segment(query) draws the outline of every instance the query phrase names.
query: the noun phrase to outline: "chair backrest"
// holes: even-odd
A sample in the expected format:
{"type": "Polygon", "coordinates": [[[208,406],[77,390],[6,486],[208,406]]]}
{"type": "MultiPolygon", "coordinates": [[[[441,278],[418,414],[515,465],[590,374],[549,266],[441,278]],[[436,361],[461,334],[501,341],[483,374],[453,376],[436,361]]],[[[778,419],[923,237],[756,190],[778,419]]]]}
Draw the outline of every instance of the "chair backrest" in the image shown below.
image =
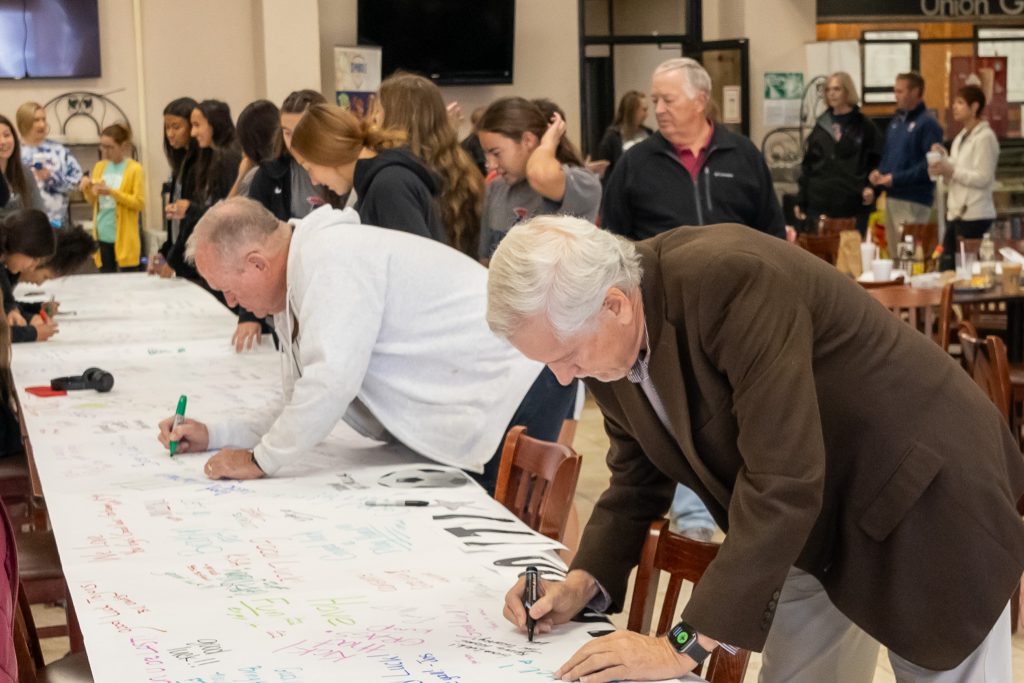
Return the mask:
{"type": "MultiPolygon", "coordinates": [[[[652,522],[643,548],[634,586],[632,601],[629,610],[627,628],[632,631],[660,636],[667,633],[677,619],[677,606],[682,582],[687,581],[696,585],[718,552],[719,544],[701,542],[669,531],[667,519],[652,522]],[[669,582],[662,604],[656,630],[651,628],[661,572],[669,573],[669,582]]],[[[744,677],[750,653],[741,649],[732,655],[721,648],[716,648],[707,663],[708,669],[702,676],[710,683],[740,683],[744,677]]],[[[722,609],[729,609],[723,603],[722,609]]]]}
{"type": "Polygon", "coordinates": [[[934,223],[909,223],[903,225],[903,236],[910,235],[914,238],[915,244],[920,245],[926,259],[930,259],[938,244],[938,225],[934,223]]]}
{"type": "Polygon", "coordinates": [[[570,448],[558,443],[544,441],[527,436],[525,427],[517,426],[508,431],[502,451],[494,498],[536,531],[561,543],[572,506],[581,466],[581,457],[570,448]]]}
{"type": "Polygon", "coordinates": [[[852,217],[848,218],[837,218],[823,217],[819,225],[821,235],[837,235],[841,232],[848,230],[856,230],[856,218],[852,217]]]}
{"type": "Polygon", "coordinates": [[[839,233],[828,235],[816,235],[808,233],[800,233],[797,238],[798,245],[813,254],[821,258],[830,264],[835,265],[837,258],[840,241],[839,233]]]}
{"type": "MultiPolygon", "coordinates": [[[[943,313],[941,309],[945,289],[929,288],[914,288],[907,286],[894,286],[867,290],[869,294],[902,320],[942,345],[942,341],[937,337],[936,324],[943,313]]],[[[945,324],[948,330],[948,316],[945,324]]]]}
{"type": "Polygon", "coordinates": [[[991,335],[980,339],[972,324],[968,322],[961,322],[958,329],[961,348],[963,366],[975,381],[989,397],[1009,424],[1011,420],[1011,395],[1012,389],[1006,347],[1001,338],[991,335]]]}

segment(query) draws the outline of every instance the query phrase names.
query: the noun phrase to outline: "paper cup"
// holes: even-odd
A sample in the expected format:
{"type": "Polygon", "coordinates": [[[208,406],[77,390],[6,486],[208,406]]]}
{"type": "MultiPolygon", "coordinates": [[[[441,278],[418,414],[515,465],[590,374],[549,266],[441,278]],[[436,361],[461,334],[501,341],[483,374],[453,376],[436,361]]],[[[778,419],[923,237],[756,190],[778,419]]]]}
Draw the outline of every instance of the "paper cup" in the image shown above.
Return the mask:
{"type": "MultiPolygon", "coordinates": [[[[942,160],[943,156],[942,152],[934,151],[930,151],[926,153],[926,159],[928,164],[931,165],[937,163],[942,160]]],[[[933,176],[929,174],[930,179],[934,181],[938,179],[939,176],[933,176]]]]}
{"type": "Polygon", "coordinates": [[[872,263],[875,258],[876,250],[875,244],[868,242],[860,242],[861,273],[871,272],[872,268],[872,263]]]}
{"type": "Polygon", "coordinates": [[[1002,287],[1004,293],[1020,293],[1020,279],[1022,268],[1021,264],[1004,261],[1002,264],[1001,281],[1002,287]]]}
{"type": "Polygon", "coordinates": [[[873,259],[871,263],[871,268],[875,282],[886,282],[892,280],[892,275],[893,261],[890,259],[873,259]]]}

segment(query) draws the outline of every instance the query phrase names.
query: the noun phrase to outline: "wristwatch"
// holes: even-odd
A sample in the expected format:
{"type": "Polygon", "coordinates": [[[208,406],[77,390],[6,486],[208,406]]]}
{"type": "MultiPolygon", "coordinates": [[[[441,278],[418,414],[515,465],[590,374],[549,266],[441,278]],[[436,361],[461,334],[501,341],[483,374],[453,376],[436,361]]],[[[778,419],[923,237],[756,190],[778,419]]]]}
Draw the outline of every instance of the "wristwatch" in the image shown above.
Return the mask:
{"type": "Polygon", "coordinates": [[[698,641],[696,630],[686,622],[681,621],[674,626],[667,634],[667,638],[677,653],[686,655],[695,661],[698,667],[712,653],[701,647],[698,641]]]}

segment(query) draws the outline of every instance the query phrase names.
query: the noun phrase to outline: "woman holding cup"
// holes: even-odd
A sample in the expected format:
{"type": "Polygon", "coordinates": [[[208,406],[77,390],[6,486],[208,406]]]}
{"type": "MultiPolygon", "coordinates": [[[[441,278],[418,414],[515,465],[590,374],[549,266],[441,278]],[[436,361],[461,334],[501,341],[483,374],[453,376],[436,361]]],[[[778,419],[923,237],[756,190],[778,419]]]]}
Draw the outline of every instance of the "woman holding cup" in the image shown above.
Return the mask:
{"type": "Polygon", "coordinates": [[[929,175],[935,178],[942,177],[948,185],[946,204],[947,229],[945,233],[940,269],[949,270],[954,267],[954,255],[958,249],[958,239],[978,239],[990,229],[996,215],[993,199],[993,189],[1000,148],[998,141],[988,122],[981,118],[986,102],[982,89],[976,85],[966,85],[958,91],[952,107],[953,119],[964,127],[954,139],[948,157],[942,145],[936,144],[929,153],[929,175]]]}

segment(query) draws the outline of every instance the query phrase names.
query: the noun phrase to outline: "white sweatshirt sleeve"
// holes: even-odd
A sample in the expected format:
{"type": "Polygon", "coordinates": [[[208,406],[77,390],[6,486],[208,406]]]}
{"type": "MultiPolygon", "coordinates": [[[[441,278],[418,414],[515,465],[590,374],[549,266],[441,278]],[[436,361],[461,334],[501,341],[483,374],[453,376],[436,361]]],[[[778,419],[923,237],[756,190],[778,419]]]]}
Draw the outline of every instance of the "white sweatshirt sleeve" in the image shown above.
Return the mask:
{"type": "Polygon", "coordinates": [[[386,294],[387,263],[370,258],[358,262],[353,254],[326,253],[314,242],[292,246],[304,249],[290,265],[296,271],[289,274],[298,310],[298,358],[301,374],[294,385],[291,398],[254,448],[257,464],[270,476],[284,465],[296,460],[327,437],[358,393],[367,370],[382,321],[386,294]]]}
{"type": "Polygon", "coordinates": [[[973,149],[975,153],[962,160],[968,163],[957,163],[954,169],[953,180],[967,187],[978,189],[991,189],[995,179],[995,173],[1000,151],[997,137],[990,131],[985,131],[988,133],[973,143],[973,149]]]}
{"type": "Polygon", "coordinates": [[[232,448],[253,449],[267,431],[281,411],[281,403],[276,401],[268,404],[255,414],[242,418],[237,418],[208,423],[209,449],[232,448]]]}

